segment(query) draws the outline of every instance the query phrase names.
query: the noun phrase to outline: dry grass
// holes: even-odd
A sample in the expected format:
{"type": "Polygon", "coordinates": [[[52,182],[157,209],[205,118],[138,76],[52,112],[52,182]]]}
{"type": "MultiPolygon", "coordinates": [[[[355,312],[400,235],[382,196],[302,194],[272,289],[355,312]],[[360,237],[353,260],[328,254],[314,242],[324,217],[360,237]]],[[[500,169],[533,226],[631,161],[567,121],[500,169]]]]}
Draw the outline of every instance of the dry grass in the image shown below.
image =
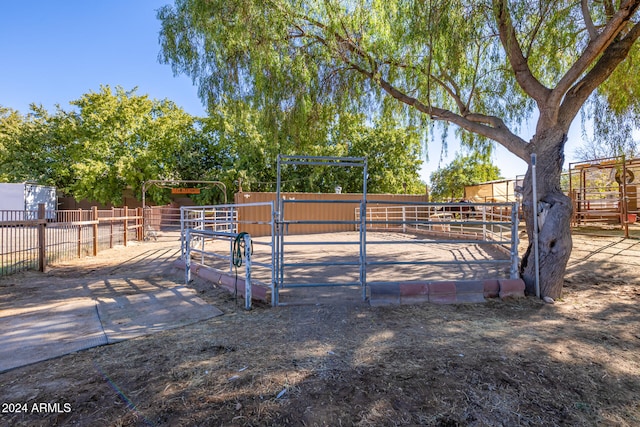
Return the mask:
{"type": "MultiPolygon", "coordinates": [[[[262,305],[247,313],[226,293],[200,281],[193,284],[203,298],[224,311],[224,315],[205,322],[67,356],[0,374],[1,402],[70,402],[73,411],[59,414],[2,414],[1,425],[232,425],[375,426],[386,425],[479,426],[599,425],[640,426],[640,287],[637,263],[640,246],[635,240],[576,238],[574,256],[569,266],[564,298],[551,306],[532,299],[512,301],[490,301],[485,304],[441,306],[429,305],[373,308],[363,304],[288,306],[275,309],[262,305]]],[[[93,265],[93,274],[100,274],[100,267],[93,265]]]]}

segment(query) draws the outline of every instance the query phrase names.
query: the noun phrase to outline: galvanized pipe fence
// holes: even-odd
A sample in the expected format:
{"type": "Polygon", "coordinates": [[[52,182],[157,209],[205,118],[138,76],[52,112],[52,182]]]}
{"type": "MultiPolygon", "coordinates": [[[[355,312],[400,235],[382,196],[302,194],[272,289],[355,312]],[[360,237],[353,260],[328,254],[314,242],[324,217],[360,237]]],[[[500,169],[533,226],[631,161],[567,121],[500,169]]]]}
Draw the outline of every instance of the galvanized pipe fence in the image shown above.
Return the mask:
{"type": "Polygon", "coordinates": [[[247,247],[250,247],[252,260],[250,266],[253,272],[248,272],[252,277],[253,282],[271,288],[275,280],[275,272],[276,256],[274,235],[275,219],[275,210],[273,202],[263,202],[238,205],[233,204],[206,206],[180,207],[181,225],[181,236],[182,258],[188,271],[193,260],[203,266],[225,271],[232,275],[237,273],[236,266],[234,262],[234,244],[238,245],[238,238],[249,238],[247,247]],[[271,229],[270,235],[262,239],[253,239],[247,234],[240,231],[243,226],[248,224],[255,224],[268,225],[271,229]],[[251,211],[268,209],[268,218],[261,220],[251,220],[238,218],[238,208],[243,209],[247,217],[257,217],[251,211]]]}
{"type": "MultiPolygon", "coordinates": [[[[227,239],[231,242],[237,242],[242,239],[244,250],[241,256],[244,256],[245,272],[245,282],[244,291],[245,309],[251,309],[252,303],[252,241],[250,235],[238,233],[217,231],[204,229],[198,229],[186,228],[184,242],[191,242],[195,238],[200,240],[220,238],[227,239]]],[[[185,284],[191,282],[191,264],[192,254],[198,252],[204,257],[205,252],[204,249],[197,249],[188,244],[185,247],[184,262],[185,260],[185,284]]],[[[229,257],[233,267],[234,261],[234,254],[233,251],[229,257]]],[[[211,251],[210,255],[217,256],[222,256],[211,251]]]]}
{"type": "Polygon", "coordinates": [[[237,238],[244,224],[264,224],[270,227],[271,235],[252,240],[252,245],[267,248],[258,255],[253,255],[252,267],[259,267],[269,274],[253,274],[254,280],[271,289],[272,305],[281,305],[279,294],[284,288],[327,287],[361,287],[363,300],[367,298],[367,285],[393,282],[367,281],[367,273],[372,269],[387,266],[391,268],[399,265],[430,266],[439,268],[464,263],[490,268],[498,267],[506,271],[509,278],[518,278],[518,203],[442,203],[371,202],[372,207],[359,201],[301,200],[281,198],[279,214],[272,202],[235,205],[222,205],[203,207],[182,207],[184,259],[233,273],[233,240],[237,238]],[[456,245],[461,248],[471,245],[491,246],[504,253],[504,257],[446,261],[424,260],[376,260],[367,258],[367,246],[372,246],[416,245],[456,245]],[[325,203],[350,203],[356,206],[353,219],[288,219],[288,206],[301,203],[315,204],[319,213],[325,203]],[[291,254],[303,246],[319,249],[327,245],[352,246],[357,255],[324,261],[297,259],[291,254]],[[289,227],[303,224],[307,230],[314,225],[324,229],[328,224],[343,229],[346,224],[357,233],[357,238],[349,240],[342,232],[330,240],[318,240],[311,234],[305,238],[290,238],[289,227]],[[357,279],[349,281],[310,281],[308,277],[296,277],[296,272],[337,267],[345,271],[351,269],[357,279]],[[269,206],[269,219],[263,215],[252,215],[248,209],[264,206],[269,206]],[[393,233],[393,238],[367,237],[366,231],[382,231],[393,233]],[[241,208],[245,214],[239,219],[236,214],[241,208]],[[411,238],[410,234],[421,235],[422,239],[411,238]],[[262,222],[243,218],[263,218],[262,222]],[[364,204],[366,215],[360,215],[364,204]]]}
{"type": "MultiPolygon", "coordinates": [[[[362,227],[365,218],[343,220],[322,220],[310,218],[306,220],[288,219],[287,214],[287,205],[298,204],[317,204],[320,211],[323,204],[334,203],[343,203],[362,206],[367,204],[362,201],[338,200],[299,200],[282,198],[280,202],[280,212],[276,226],[277,258],[276,273],[276,280],[272,291],[273,305],[280,305],[279,291],[284,288],[335,287],[351,287],[356,286],[361,288],[363,301],[366,297],[366,227],[362,227]],[[328,241],[319,242],[314,239],[289,241],[286,237],[289,235],[288,230],[291,225],[304,225],[311,230],[313,225],[323,226],[330,225],[341,227],[345,225],[351,226],[353,230],[359,230],[357,240],[348,240],[339,238],[328,241]],[[286,257],[292,251],[288,248],[307,246],[316,247],[320,245],[329,245],[352,246],[357,249],[357,257],[353,256],[349,258],[343,256],[340,260],[322,261],[296,261],[286,257]],[[357,275],[357,279],[352,281],[338,280],[313,281],[303,280],[292,273],[285,282],[286,271],[290,272],[297,269],[334,267],[338,266],[345,270],[352,269],[357,275]]],[[[344,236],[342,233],[336,236],[344,236]]]]}
{"type": "Polygon", "coordinates": [[[142,240],[143,222],[141,209],[115,208],[101,211],[96,208],[89,210],[45,210],[42,204],[38,211],[0,211],[0,276],[27,270],[45,271],[46,264],[89,256],[95,256],[101,251],[119,245],[126,245],[129,240],[142,240]]]}
{"type": "MultiPolygon", "coordinates": [[[[366,226],[369,231],[391,231],[405,233],[413,233],[430,237],[419,241],[423,245],[451,244],[456,245],[483,245],[492,246],[509,256],[504,259],[467,260],[463,263],[491,266],[508,265],[510,278],[518,278],[518,202],[502,203],[403,203],[400,207],[393,202],[376,202],[378,206],[366,207],[366,226]]],[[[460,264],[462,261],[390,261],[374,262],[367,262],[367,266],[382,265],[445,265],[460,264]]],[[[400,244],[417,244],[415,239],[404,240],[400,239],[392,241],[368,241],[367,244],[379,245],[400,244]]],[[[361,217],[361,209],[355,208],[356,223],[361,217]]]]}

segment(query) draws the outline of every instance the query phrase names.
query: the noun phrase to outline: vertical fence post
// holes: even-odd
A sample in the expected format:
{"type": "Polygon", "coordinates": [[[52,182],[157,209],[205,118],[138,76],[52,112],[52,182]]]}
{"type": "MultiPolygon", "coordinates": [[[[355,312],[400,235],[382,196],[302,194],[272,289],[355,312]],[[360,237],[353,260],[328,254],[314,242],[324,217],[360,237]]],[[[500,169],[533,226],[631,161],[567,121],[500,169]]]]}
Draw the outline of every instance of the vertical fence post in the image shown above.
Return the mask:
{"type": "MultiPolygon", "coordinates": [[[[483,240],[486,241],[487,239],[487,206],[482,206],[482,218],[483,226],[482,224],[483,232],[483,240]]],[[[493,222],[494,220],[492,217],[491,221],[493,222]]]]}
{"type": "Polygon", "coordinates": [[[534,236],[534,253],[535,275],[535,283],[536,295],[539,299],[541,296],[540,291],[539,262],[538,221],[538,212],[537,189],[536,160],[536,153],[532,153],[531,156],[532,188],[533,192],[532,199],[533,204],[534,236]]]}
{"type": "Polygon", "coordinates": [[[127,246],[128,223],[128,207],[124,205],[123,212],[124,219],[123,222],[124,227],[123,234],[123,242],[124,246],[127,246]]]}
{"type": "Polygon", "coordinates": [[[191,273],[190,269],[191,265],[191,247],[190,242],[191,236],[190,229],[186,229],[183,240],[184,250],[185,274],[185,285],[188,285],[191,280],[191,273]]]}
{"type": "Polygon", "coordinates": [[[78,225],[77,246],[77,257],[81,259],[82,253],[82,223],[81,225],[82,217],[82,210],[80,207],[78,210],[78,225]]]}
{"type": "Polygon", "coordinates": [[[114,226],[114,222],[113,218],[115,218],[115,208],[112,207],[111,210],[112,211],[111,216],[111,220],[109,221],[110,225],[109,247],[109,248],[113,248],[113,242],[114,226]]]}
{"type": "Polygon", "coordinates": [[[39,271],[44,272],[47,264],[46,255],[46,217],[45,204],[40,203],[38,206],[38,245],[39,271]]]}
{"type": "Polygon", "coordinates": [[[278,260],[277,251],[276,223],[276,215],[275,206],[272,200],[270,207],[271,209],[271,221],[270,225],[271,231],[271,305],[274,307],[278,305],[278,293],[277,274],[278,268],[277,264],[278,260]]]}
{"type": "Polygon", "coordinates": [[[136,218],[137,241],[139,242],[143,241],[144,238],[143,233],[144,227],[143,208],[139,207],[136,211],[137,220],[136,218]]]}
{"type": "Polygon", "coordinates": [[[93,234],[92,238],[93,248],[93,256],[97,256],[98,250],[98,213],[97,206],[93,206],[92,209],[91,218],[94,222],[92,225],[92,230],[93,234]]]}
{"type": "Polygon", "coordinates": [[[245,245],[245,258],[246,262],[245,267],[245,310],[251,310],[252,298],[251,275],[251,238],[249,234],[246,234],[243,236],[245,245]]]}
{"type": "Polygon", "coordinates": [[[403,233],[406,233],[406,207],[404,206],[402,206],[402,227],[403,233]]]}
{"type": "Polygon", "coordinates": [[[187,252],[186,247],[187,236],[186,231],[187,231],[186,224],[186,220],[187,218],[185,214],[186,211],[184,206],[180,206],[180,229],[181,251],[181,257],[186,261],[187,252]]]}
{"type": "Polygon", "coordinates": [[[515,202],[512,206],[511,217],[511,252],[511,265],[510,278],[515,279],[519,278],[518,269],[518,248],[519,238],[518,234],[519,210],[519,203],[515,202]]]}

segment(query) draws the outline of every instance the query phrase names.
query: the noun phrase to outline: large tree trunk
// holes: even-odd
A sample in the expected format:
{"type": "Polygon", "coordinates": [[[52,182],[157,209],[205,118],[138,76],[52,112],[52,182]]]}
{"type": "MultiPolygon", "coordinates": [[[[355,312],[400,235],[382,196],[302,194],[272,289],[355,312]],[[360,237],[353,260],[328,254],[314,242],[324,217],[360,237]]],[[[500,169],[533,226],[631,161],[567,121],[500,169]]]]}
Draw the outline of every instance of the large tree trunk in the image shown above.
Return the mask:
{"type": "MultiPolygon", "coordinates": [[[[570,223],[572,212],[572,204],[570,198],[561,191],[560,180],[564,158],[564,146],[567,133],[557,129],[551,129],[541,135],[536,135],[532,141],[537,156],[536,175],[538,210],[538,224],[540,297],[557,298],[561,296],[566,266],[572,250],[572,241],[570,229],[570,223]]],[[[523,189],[523,207],[529,244],[520,266],[520,273],[526,285],[526,292],[530,295],[536,295],[535,278],[534,243],[534,227],[532,165],[531,164],[525,177],[523,189]]]]}

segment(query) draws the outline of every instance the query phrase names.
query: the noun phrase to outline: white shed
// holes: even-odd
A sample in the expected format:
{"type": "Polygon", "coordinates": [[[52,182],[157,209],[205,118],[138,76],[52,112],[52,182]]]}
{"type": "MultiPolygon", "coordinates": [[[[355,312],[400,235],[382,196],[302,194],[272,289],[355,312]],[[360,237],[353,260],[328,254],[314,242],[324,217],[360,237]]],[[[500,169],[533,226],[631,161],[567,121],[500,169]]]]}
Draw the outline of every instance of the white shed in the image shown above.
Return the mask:
{"type": "Polygon", "coordinates": [[[30,214],[23,214],[22,219],[35,219],[37,216],[38,204],[44,204],[48,219],[55,218],[55,211],[57,207],[56,187],[43,186],[32,183],[0,183],[0,210],[30,211],[30,214]]]}

